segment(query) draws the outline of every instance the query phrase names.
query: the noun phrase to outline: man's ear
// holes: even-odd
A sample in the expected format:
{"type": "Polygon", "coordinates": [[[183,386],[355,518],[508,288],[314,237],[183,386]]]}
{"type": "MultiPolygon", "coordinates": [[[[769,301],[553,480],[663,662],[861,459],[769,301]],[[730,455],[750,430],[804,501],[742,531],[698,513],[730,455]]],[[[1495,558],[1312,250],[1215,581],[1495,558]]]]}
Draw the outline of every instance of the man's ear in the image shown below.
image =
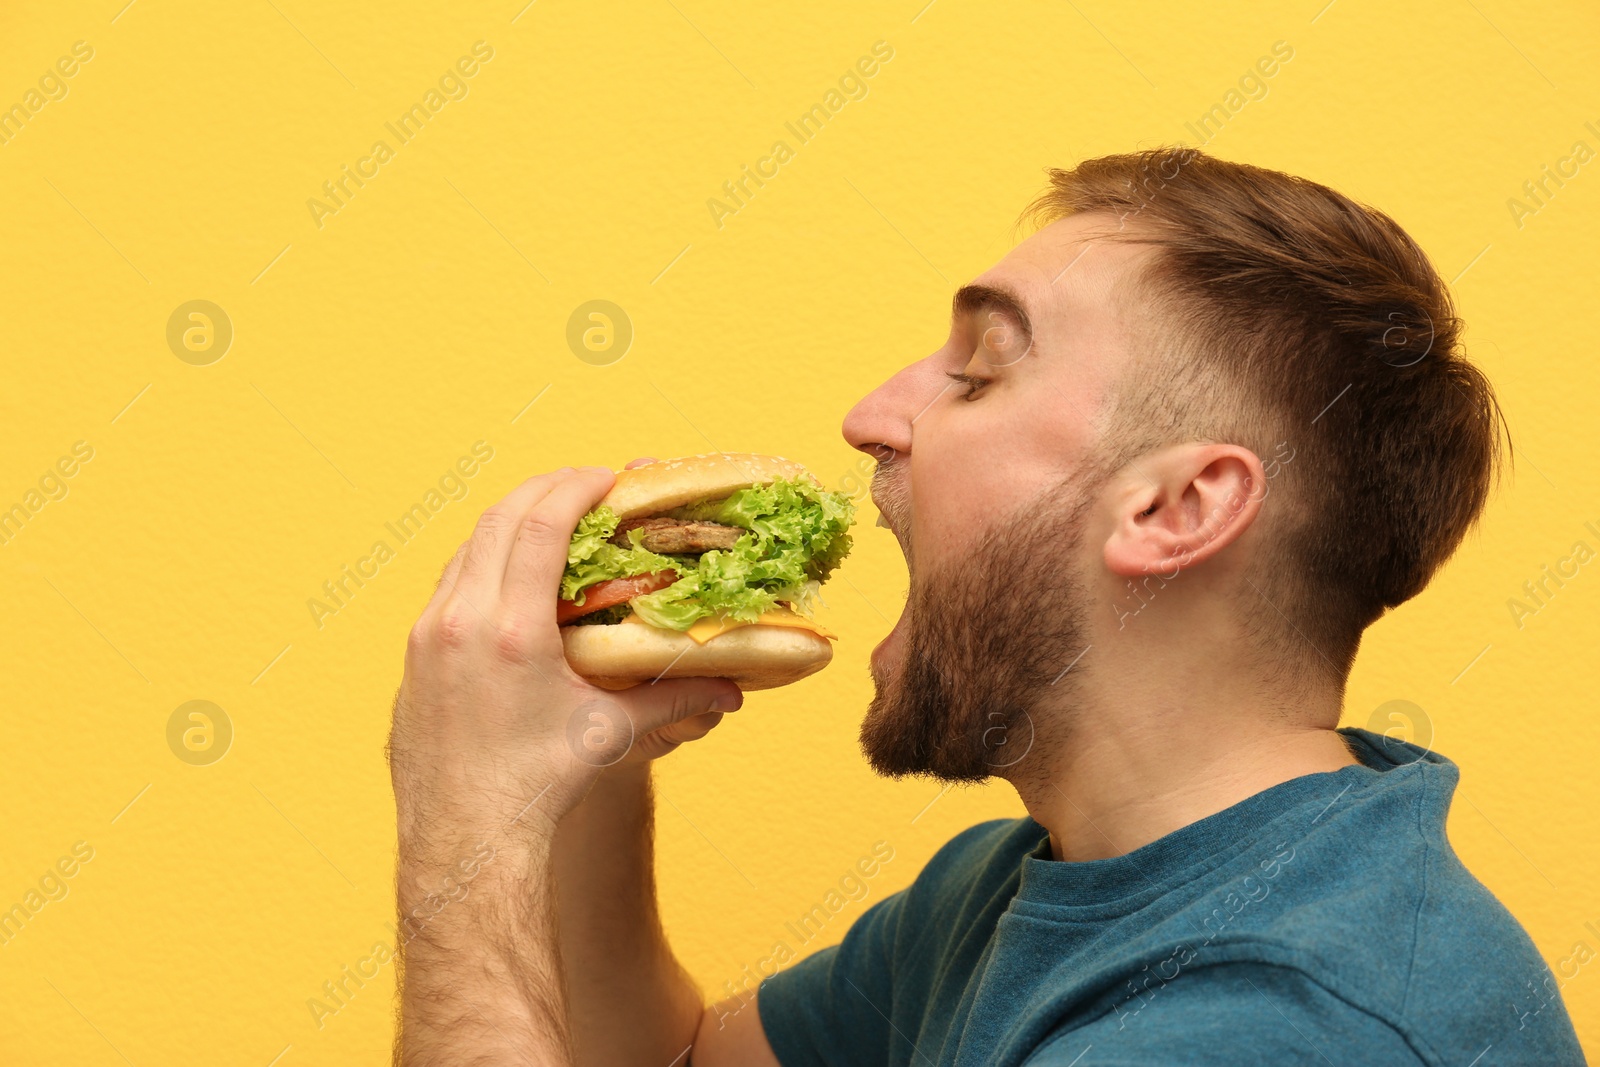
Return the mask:
{"type": "Polygon", "coordinates": [[[1104,547],[1105,564],[1113,573],[1129,578],[1158,573],[1171,577],[1178,571],[1209,559],[1239,537],[1257,519],[1268,485],[1261,460],[1250,449],[1228,444],[1184,444],[1147,454],[1118,477],[1125,479],[1113,494],[1114,524],[1104,547]]]}

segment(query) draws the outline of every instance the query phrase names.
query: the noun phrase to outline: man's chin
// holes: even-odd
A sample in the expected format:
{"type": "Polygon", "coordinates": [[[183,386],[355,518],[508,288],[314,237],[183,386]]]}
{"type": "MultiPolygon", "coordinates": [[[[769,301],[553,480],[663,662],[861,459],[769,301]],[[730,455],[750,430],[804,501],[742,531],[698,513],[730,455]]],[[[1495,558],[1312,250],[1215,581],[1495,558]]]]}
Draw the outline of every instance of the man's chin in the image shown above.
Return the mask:
{"type": "Polygon", "coordinates": [[[904,765],[902,753],[895,752],[893,740],[905,736],[906,675],[904,659],[908,645],[906,633],[910,628],[909,603],[891,630],[873,649],[869,658],[869,672],[873,681],[874,693],[862,723],[861,742],[869,764],[881,775],[895,777],[922,772],[923,768],[904,765]]]}
{"type": "Polygon", "coordinates": [[[909,603],[890,631],[874,648],[869,657],[869,670],[880,693],[886,680],[894,676],[901,661],[905,644],[905,634],[911,628],[909,603]]]}
{"type": "Polygon", "coordinates": [[[869,669],[874,683],[874,695],[861,725],[860,741],[866,758],[876,773],[889,778],[928,777],[943,782],[979,782],[990,776],[989,768],[973,766],[956,749],[969,731],[962,728],[955,707],[960,701],[930,675],[926,648],[919,653],[908,606],[900,621],[872,652],[869,669]]]}

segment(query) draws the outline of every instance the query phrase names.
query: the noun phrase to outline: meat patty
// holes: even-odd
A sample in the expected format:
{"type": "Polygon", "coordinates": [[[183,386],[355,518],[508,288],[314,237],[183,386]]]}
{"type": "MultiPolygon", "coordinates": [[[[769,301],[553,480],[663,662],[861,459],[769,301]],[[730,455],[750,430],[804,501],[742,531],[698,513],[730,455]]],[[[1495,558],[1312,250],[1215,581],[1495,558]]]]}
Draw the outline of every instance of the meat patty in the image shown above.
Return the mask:
{"type": "Polygon", "coordinates": [[[686,521],[663,517],[630,519],[620,523],[611,541],[622,547],[632,547],[627,533],[636,528],[642,530],[641,543],[649,551],[665,554],[699,554],[712,549],[730,549],[744,530],[738,527],[707,521],[686,521]]]}

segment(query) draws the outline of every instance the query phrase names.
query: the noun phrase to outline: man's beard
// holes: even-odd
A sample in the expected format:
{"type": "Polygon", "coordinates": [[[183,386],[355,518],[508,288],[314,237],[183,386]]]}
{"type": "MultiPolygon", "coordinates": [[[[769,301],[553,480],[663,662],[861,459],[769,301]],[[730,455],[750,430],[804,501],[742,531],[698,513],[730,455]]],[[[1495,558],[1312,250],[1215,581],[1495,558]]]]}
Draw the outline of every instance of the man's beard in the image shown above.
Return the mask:
{"type": "MultiPolygon", "coordinates": [[[[1058,741],[1062,723],[1055,722],[1083,666],[1090,598],[1076,571],[1086,515],[1104,478],[1097,473],[1059,487],[991,528],[958,564],[913,579],[907,606],[910,625],[895,674],[883,680],[874,675],[876,691],[860,730],[860,742],[873,769],[887,776],[926,775],[948,782],[977,782],[996,775],[1016,781],[1043,772],[1052,742],[1058,741]],[[1047,698],[1055,711],[1034,713],[1047,698]]],[[[902,511],[896,524],[910,521],[902,511]]]]}

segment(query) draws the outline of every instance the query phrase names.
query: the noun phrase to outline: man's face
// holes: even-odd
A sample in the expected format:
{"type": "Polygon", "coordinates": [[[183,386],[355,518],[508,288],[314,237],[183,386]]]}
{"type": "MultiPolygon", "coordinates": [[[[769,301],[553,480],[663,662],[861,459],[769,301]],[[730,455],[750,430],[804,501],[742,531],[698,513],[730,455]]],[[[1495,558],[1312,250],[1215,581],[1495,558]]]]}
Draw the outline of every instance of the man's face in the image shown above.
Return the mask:
{"type": "Polygon", "coordinates": [[[1086,648],[1087,616],[1100,538],[1093,505],[1107,475],[1097,427],[1112,386],[1129,361],[1129,328],[1112,287],[1138,267],[1139,247],[1093,239],[1117,225],[1103,216],[1079,216],[1053,223],[1025,241],[959,295],[948,342],[941,350],[903,369],[854,406],[842,428],[849,442],[880,460],[872,494],[906,553],[912,588],[900,620],[871,656],[876,695],[862,729],[862,743],[875,767],[886,774],[921,773],[963,780],[1019,773],[1022,753],[1050,730],[1030,713],[1041,699],[1069,691],[1062,674],[1086,648]],[[952,373],[987,379],[986,383],[955,383],[952,373]]]}

